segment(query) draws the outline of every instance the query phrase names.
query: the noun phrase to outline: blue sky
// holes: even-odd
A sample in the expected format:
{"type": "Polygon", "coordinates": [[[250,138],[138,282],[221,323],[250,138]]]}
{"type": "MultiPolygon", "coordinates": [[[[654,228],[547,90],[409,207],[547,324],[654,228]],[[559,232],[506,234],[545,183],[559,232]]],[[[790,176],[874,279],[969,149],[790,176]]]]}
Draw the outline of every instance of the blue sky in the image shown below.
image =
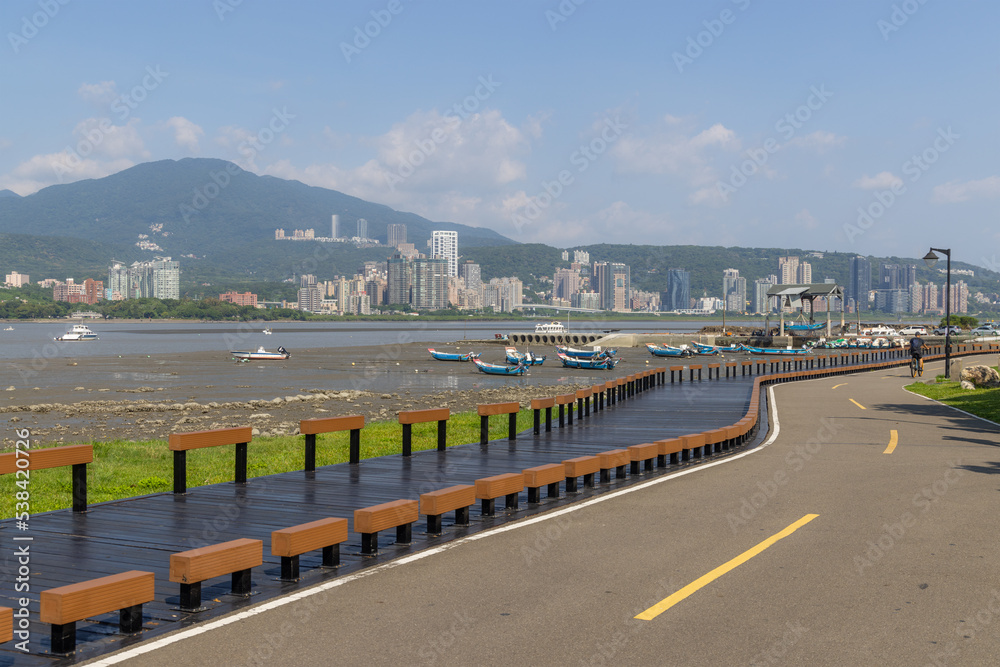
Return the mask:
{"type": "Polygon", "coordinates": [[[1,6],[0,186],[27,195],[47,185],[103,176],[142,162],[193,156],[229,159],[247,169],[337,190],[431,218],[488,227],[517,240],[565,247],[599,242],[782,247],[919,257],[931,246],[953,248],[953,258],[998,270],[1000,236],[993,218],[1000,196],[997,99],[1000,5],[990,2],[925,0],[836,2],[738,0],[636,2],[599,0],[476,2],[382,0],[346,3],[187,0],[159,3],[6,0],[1,6]]]}

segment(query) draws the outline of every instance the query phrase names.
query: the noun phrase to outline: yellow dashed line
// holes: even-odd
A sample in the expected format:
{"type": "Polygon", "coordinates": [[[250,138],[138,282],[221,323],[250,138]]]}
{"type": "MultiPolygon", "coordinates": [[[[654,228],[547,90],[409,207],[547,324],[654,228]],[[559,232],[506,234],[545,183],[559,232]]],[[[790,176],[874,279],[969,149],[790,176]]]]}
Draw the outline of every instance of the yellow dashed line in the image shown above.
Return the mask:
{"type": "Polygon", "coordinates": [[[863,410],[866,409],[866,408],[859,403],[853,399],[849,399],[850,401],[863,410]]]}
{"type": "Polygon", "coordinates": [[[840,383],[838,384],[833,386],[832,389],[835,389],[841,386],[844,386],[848,383],[840,383]]]}
{"type": "Polygon", "coordinates": [[[898,435],[896,430],[890,430],[890,440],[887,447],[883,453],[886,454],[891,454],[897,446],[898,440],[898,435]]]}

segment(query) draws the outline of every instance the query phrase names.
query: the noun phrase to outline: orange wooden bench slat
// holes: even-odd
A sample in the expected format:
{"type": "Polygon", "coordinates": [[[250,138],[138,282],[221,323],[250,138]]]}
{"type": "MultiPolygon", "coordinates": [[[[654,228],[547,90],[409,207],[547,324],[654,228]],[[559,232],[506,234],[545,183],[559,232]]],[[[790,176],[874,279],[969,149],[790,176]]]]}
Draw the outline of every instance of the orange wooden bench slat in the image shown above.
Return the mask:
{"type": "Polygon", "coordinates": [[[588,398],[592,395],[591,389],[580,389],[575,392],[575,396],[577,399],[588,398]]]}
{"type": "Polygon", "coordinates": [[[516,493],[520,493],[524,488],[524,477],[523,473],[507,473],[503,474],[475,480],[475,490],[476,498],[489,500],[516,493]]]}
{"type": "Polygon", "coordinates": [[[55,624],[69,624],[89,617],[116,611],[129,607],[150,602],[154,599],[154,573],[134,570],[126,572],[46,590],[40,592],[40,622],[55,624]]]}
{"type": "Polygon", "coordinates": [[[534,410],[541,409],[550,408],[555,406],[555,397],[549,397],[547,398],[539,398],[531,400],[531,409],[534,410]]]}
{"type": "Polygon", "coordinates": [[[674,371],[682,371],[684,370],[684,366],[670,366],[669,370],[673,372],[674,371]]]}
{"type": "Polygon", "coordinates": [[[242,538],[235,540],[172,554],[170,556],[169,578],[171,582],[186,584],[196,583],[219,576],[252,568],[262,564],[263,544],[262,540],[242,538]]]}
{"type": "Polygon", "coordinates": [[[643,443],[628,447],[628,454],[631,461],[643,461],[654,458],[659,454],[659,446],[655,443],[643,443]]]}
{"type": "Polygon", "coordinates": [[[576,399],[576,394],[563,394],[561,395],[557,395],[554,400],[557,405],[562,405],[574,403],[576,399]]]}
{"type": "Polygon", "coordinates": [[[562,481],[565,477],[565,465],[554,463],[529,468],[522,471],[524,478],[524,486],[530,488],[535,488],[562,481]]]}
{"type": "Polygon", "coordinates": [[[406,411],[398,413],[398,424],[414,424],[432,422],[447,420],[451,417],[449,408],[438,408],[436,409],[430,409],[406,411]]]}
{"type": "Polygon", "coordinates": [[[28,460],[27,470],[35,470],[66,466],[93,462],[93,445],[74,445],[26,450],[27,456],[22,455],[18,457],[16,452],[0,454],[0,474],[10,474],[21,468],[17,468],[17,457],[28,460]]]}
{"type": "Polygon", "coordinates": [[[658,447],[657,455],[667,455],[681,452],[684,448],[684,444],[680,438],[673,438],[658,441],[655,443],[658,447]]]}
{"type": "Polygon", "coordinates": [[[597,454],[600,460],[600,469],[606,470],[626,465],[629,461],[629,452],[625,449],[616,449],[603,452],[597,454]]]}
{"type": "Polygon", "coordinates": [[[406,499],[400,499],[377,505],[355,510],[354,515],[354,532],[366,534],[376,533],[386,529],[399,526],[417,521],[419,514],[418,500],[406,499]]]}
{"type": "Polygon", "coordinates": [[[347,541],[348,537],[348,520],[344,518],[330,517],[278,530],[272,531],[271,536],[271,555],[285,557],[292,557],[318,549],[347,541]]]}
{"type": "Polygon", "coordinates": [[[690,434],[680,437],[686,449],[696,448],[705,445],[705,435],[701,433],[697,434],[690,434]]]}
{"type": "Polygon", "coordinates": [[[0,643],[4,643],[13,639],[13,609],[9,607],[0,607],[0,643]]]}
{"type": "Polygon", "coordinates": [[[504,403],[483,404],[477,405],[477,411],[479,416],[492,416],[506,414],[516,413],[520,411],[520,404],[517,402],[502,402],[504,403]]]}
{"type": "Polygon", "coordinates": [[[419,514],[426,515],[438,515],[473,505],[476,499],[474,485],[456,485],[445,488],[421,494],[419,501],[419,514]]]}
{"type": "Polygon", "coordinates": [[[600,470],[600,458],[597,456],[584,456],[570,459],[563,461],[566,477],[577,477],[585,475],[598,473],[600,470]]]}
{"type": "Polygon", "coordinates": [[[234,427],[221,429],[183,433],[169,434],[168,449],[172,451],[184,451],[194,449],[243,443],[249,443],[252,438],[252,427],[234,427]]]}
{"type": "Polygon", "coordinates": [[[365,423],[365,419],[364,415],[349,415],[346,416],[300,420],[300,433],[304,435],[312,435],[335,432],[354,430],[363,428],[365,423]]]}

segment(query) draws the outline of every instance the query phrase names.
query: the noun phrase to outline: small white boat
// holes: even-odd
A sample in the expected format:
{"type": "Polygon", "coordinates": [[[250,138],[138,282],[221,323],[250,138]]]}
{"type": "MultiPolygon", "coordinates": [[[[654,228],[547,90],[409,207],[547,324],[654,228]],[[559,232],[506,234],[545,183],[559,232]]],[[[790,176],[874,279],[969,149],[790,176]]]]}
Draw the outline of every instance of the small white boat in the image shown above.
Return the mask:
{"type": "Polygon", "coordinates": [[[74,324],[68,333],[62,336],[54,338],[55,341],[69,342],[78,341],[86,341],[97,340],[98,336],[87,326],[82,324],[74,324]]]}
{"type": "Polygon", "coordinates": [[[535,329],[535,333],[546,334],[566,333],[567,331],[566,327],[561,322],[555,321],[548,323],[541,323],[536,325],[535,329]]]}
{"type": "Polygon", "coordinates": [[[272,334],[272,330],[270,328],[266,328],[261,332],[266,335],[270,335],[272,334]]]}
{"type": "Polygon", "coordinates": [[[14,330],[12,326],[9,326],[5,328],[4,331],[10,331],[14,330]]]}
{"type": "Polygon", "coordinates": [[[284,348],[279,346],[275,352],[268,352],[262,345],[255,351],[232,351],[231,354],[237,359],[242,361],[249,360],[283,360],[290,358],[290,353],[284,348]]]}

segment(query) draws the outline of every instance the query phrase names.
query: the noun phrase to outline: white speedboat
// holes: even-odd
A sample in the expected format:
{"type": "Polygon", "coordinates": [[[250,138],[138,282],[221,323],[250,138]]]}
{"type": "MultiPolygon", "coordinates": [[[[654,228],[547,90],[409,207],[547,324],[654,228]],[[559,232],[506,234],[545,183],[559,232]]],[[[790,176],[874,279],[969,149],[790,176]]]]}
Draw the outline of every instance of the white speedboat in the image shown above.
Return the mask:
{"type": "Polygon", "coordinates": [[[290,358],[290,353],[284,348],[279,346],[275,352],[269,352],[262,346],[255,351],[232,351],[231,353],[237,360],[283,360],[290,358]]]}
{"type": "Polygon", "coordinates": [[[535,329],[535,333],[542,334],[549,334],[566,333],[567,331],[566,327],[561,322],[555,321],[547,323],[541,323],[536,325],[535,329]]]}
{"type": "Polygon", "coordinates": [[[271,329],[270,328],[266,328],[261,332],[266,335],[270,335],[273,333],[271,329]]]}
{"type": "Polygon", "coordinates": [[[67,333],[54,339],[56,341],[69,342],[73,342],[97,340],[98,336],[87,326],[82,324],[75,324],[67,333]]]}
{"type": "Polygon", "coordinates": [[[5,328],[4,331],[11,331],[15,329],[11,326],[9,326],[5,328]]]}

